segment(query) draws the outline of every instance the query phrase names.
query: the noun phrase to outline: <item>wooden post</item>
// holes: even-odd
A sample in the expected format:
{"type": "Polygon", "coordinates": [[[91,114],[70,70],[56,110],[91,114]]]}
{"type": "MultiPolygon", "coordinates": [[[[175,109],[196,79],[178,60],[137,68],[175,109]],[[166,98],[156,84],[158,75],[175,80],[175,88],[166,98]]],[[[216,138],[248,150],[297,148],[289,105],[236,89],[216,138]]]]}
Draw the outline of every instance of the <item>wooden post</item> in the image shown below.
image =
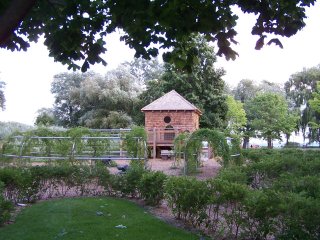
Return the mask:
{"type": "Polygon", "coordinates": [[[153,158],[155,161],[156,157],[156,129],[154,126],[153,131],[153,158]]]}
{"type": "Polygon", "coordinates": [[[119,156],[120,154],[120,157],[123,157],[123,146],[122,133],[121,132],[122,128],[120,128],[119,133],[119,140],[120,152],[119,156]]]}

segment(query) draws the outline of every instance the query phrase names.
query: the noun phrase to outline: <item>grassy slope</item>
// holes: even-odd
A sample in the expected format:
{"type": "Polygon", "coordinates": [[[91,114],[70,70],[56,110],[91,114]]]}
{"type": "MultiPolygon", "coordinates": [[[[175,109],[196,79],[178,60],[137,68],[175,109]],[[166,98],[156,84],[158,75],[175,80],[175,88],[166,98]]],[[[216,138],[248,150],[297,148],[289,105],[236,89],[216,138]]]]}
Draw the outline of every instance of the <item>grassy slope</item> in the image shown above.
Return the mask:
{"type": "Polygon", "coordinates": [[[123,200],[108,198],[79,198],[77,199],[68,199],[47,201],[36,204],[23,210],[16,219],[16,223],[2,228],[0,228],[0,239],[13,240],[22,240],[59,239],[96,240],[109,239],[115,240],[119,239],[124,240],[160,240],[199,239],[199,236],[184,231],[173,227],[155,218],[133,203],[123,200]],[[121,224],[128,228],[121,229],[114,227],[121,224]],[[99,216],[98,212],[104,213],[99,216]]]}

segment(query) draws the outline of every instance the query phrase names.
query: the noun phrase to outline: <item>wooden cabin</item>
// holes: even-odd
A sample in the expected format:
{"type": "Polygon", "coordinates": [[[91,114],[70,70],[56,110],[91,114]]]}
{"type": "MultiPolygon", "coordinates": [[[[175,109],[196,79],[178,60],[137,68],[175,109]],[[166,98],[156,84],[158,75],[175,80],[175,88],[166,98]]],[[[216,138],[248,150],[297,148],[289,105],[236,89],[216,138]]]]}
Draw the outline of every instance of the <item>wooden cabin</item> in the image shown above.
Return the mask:
{"type": "Polygon", "coordinates": [[[145,115],[145,128],[148,134],[148,138],[147,141],[148,147],[152,149],[152,158],[160,157],[161,150],[172,150],[174,145],[173,142],[175,136],[182,132],[192,132],[199,129],[199,120],[201,113],[201,111],[191,103],[184,98],[174,90],[172,90],[143,108],[141,110],[145,115]]]}

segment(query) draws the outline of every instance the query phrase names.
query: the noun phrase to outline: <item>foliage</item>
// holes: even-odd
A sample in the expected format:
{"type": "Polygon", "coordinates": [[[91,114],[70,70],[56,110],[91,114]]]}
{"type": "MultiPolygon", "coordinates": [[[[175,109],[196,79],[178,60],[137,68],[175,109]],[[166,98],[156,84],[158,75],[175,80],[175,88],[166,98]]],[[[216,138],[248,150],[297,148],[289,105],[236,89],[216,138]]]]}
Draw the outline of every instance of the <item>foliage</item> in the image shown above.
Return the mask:
{"type": "Polygon", "coordinates": [[[137,78],[130,73],[130,68],[126,64],[122,64],[115,69],[109,72],[103,77],[98,74],[92,73],[80,74],[76,73],[70,74],[62,74],[56,75],[52,85],[52,92],[55,96],[54,112],[59,124],[66,127],[75,126],[83,126],[91,128],[124,128],[132,125],[132,118],[129,116],[134,116],[137,114],[135,109],[138,103],[138,94],[142,91],[137,78]]]}
{"type": "MultiPolygon", "coordinates": [[[[4,182],[3,195],[5,200],[9,199],[14,202],[65,196],[73,193],[77,196],[86,196],[100,194],[111,194],[145,198],[147,204],[155,204],[162,200],[163,195],[175,216],[199,229],[210,231],[215,239],[310,239],[314,240],[319,239],[320,221],[318,217],[320,213],[320,191],[319,178],[320,164],[319,151],[315,150],[295,149],[245,149],[242,154],[246,159],[245,163],[237,166],[233,165],[223,168],[216,178],[204,181],[193,178],[176,176],[166,177],[163,173],[155,172],[149,172],[139,165],[132,165],[126,174],[110,176],[104,165],[100,164],[91,166],[85,165],[70,166],[66,165],[16,168],[10,167],[0,169],[0,182],[4,182]],[[104,193],[100,188],[104,186],[104,193]]],[[[49,202],[46,208],[55,205],[49,202]]],[[[104,208],[98,207],[104,215],[104,208]]],[[[125,219],[130,218],[126,213],[125,219]]],[[[109,205],[103,205],[106,209],[109,205]]],[[[41,216],[37,213],[37,219],[41,216]]],[[[102,200],[98,200],[100,205],[102,200]]],[[[112,211],[108,209],[108,214],[112,211]]]]}
{"type": "MultiPolygon", "coordinates": [[[[122,157],[140,159],[141,164],[144,165],[146,158],[146,154],[147,148],[145,143],[146,141],[146,134],[144,128],[140,127],[134,127],[131,131],[125,132],[120,131],[108,132],[91,130],[86,128],[79,127],[61,131],[63,130],[58,131],[47,128],[39,128],[34,130],[21,133],[16,133],[9,137],[3,142],[2,151],[3,155],[12,155],[12,157],[9,156],[6,158],[11,159],[15,156],[20,159],[14,160],[11,160],[22,165],[23,161],[18,157],[28,156],[26,164],[30,162],[29,158],[33,161],[39,158],[50,163],[71,160],[75,163],[78,163],[75,160],[95,159],[111,157],[115,155],[111,152],[113,151],[127,152],[127,154],[122,157]],[[115,138],[115,134],[119,134],[115,138]]],[[[121,158],[121,153],[119,153],[121,158]]]]}
{"type": "Polygon", "coordinates": [[[33,202],[37,200],[55,197],[63,197],[67,195],[72,196],[83,196],[94,195],[100,192],[99,188],[100,184],[107,189],[107,182],[110,182],[109,171],[102,165],[88,166],[84,165],[72,166],[66,162],[64,165],[50,166],[24,167],[25,168],[11,167],[7,167],[0,169],[0,181],[4,183],[4,187],[3,194],[5,199],[13,203],[29,202],[33,202]]]}
{"type": "Polygon", "coordinates": [[[280,132],[289,132],[295,128],[297,119],[289,114],[288,110],[288,106],[286,100],[280,95],[272,93],[263,93],[258,95],[253,99],[247,103],[247,113],[248,117],[251,121],[252,127],[265,138],[268,142],[268,147],[272,149],[272,139],[281,139],[280,132]]]}
{"type": "Polygon", "coordinates": [[[310,107],[315,111],[318,112],[320,112],[320,81],[317,82],[317,87],[315,92],[312,93],[312,96],[313,98],[309,100],[310,107]]]}
{"type": "Polygon", "coordinates": [[[137,79],[140,85],[144,85],[150,81],[153,80],[159,79],[162,74],[164,70],[163,68],[163,64],[159,62],[157,58],[153,58],[149,60],[148,60],[141,58],[134,58],[133,61],[124,63],[124,66],[128,66],[129,70],[130,68],[130,73],[137,79]]]}
{"type": "Polygon", "coordinates": [[[181,165],[181,162],[184,158],[184,153],[186,144],[190,136],[190,133],[188,132],[185,132],[181,133],[175,137],[173,142],[174,146],[174,155],[175,153],[174,160],[175,160],[173,168],[174,167],[181,165]]]}
{"type": "Polygon", "coordinates": [[[144,128],[142,127],[133,127],[131,131],[127,134],[126,134],[124,142],[125,144],[128,155],[129,156],[136,157],[144,159],[146,157],[145,155],[147,150],[147,146],[144,144],[147,140],[147,134],[144,128]]]}
{"type": "Polygon", "coordinates": [[[200,129],[192,133],[185,145],[184,151],[185,153],[186,169],[186,173],[194,173],[199,165],[199,154],[201,150],[203,141],[207,141],[213,152],[216,157],[222,157],[222,165],[227,166],[230,159],[230,151],[229,146],[227,143],[225,135],[223,133],[216,130],[204,129],[200,129]]]}
{"type": "Polygon", "coordinates": [[[206,207],[209,202],[210,197],[210,193],[208,188],[206,187],[206,183],[202,181],[198,181],[194,178],[182,177],[169,177],[165,184],[165,195],[169,205],[172,210],[174,214],[178,219],[182,219],[187,222],[195,226],[199,226],[205,220],[206,216],[206,207]]]}
{"type": "Polygon", "coordinates": [[[290,79],[285,83],[285,89],[288,100],[289,98],[293,103],[295,108],[296,108],[300,111],[301,108],[301,116],[299,126],[303,133],[304,137],[307,137],[312,141],[319,139],[319,133],[317,130],[315,131],[312,130],[313,126],[308,123],[313,122],[319,125],[319,114],[311,108],[309,100],[313,98],[313,93],[316,92],[317,87],[317,83],[320,79],[320,66],[309,68],[305,68],[301,71],[291,75],[290,79]],[[310,134],[307,136],[307,132],[310,134]]]}
{"type": "Polygon", "coordinates": [[[251,123],[250,115],[248,114],[247,105],[246,103],[252,100],[257,94],[259,90],[260,90],[258,85],[253,80],[247,79],[242,79],[232,91],[234,98],[244,104],[244,108],[246,113],[247,121],[247,123],[242,130],[243,138],[243,148],[248,148],[249,141],[250,137],[253,137],[255,133],[251,123]]]}
{"type": "Polygon", "coordinates": [[[150,205],[155,206],[160,204],[161,200],[165,199],[164,198],[164,185],[167,178],[167,176],[162,172],[159,171],[155,172],[148,172],[143,174],[138,187],[141,194],[141,196],[145,201],[147,205],[150,205]]]}
{"type": "Polygon", "coordinates": [[[3,139],[9,136],[15,132],[21,132],[32,129],[34,127],[29,126],[25,124],[14,122],[1,122],[0,120],[0,139],[3,139]]]}
{"type": "Polygon", "coordinates": [[[245,110],[244,111],[243,104],[239,101],[235,100],[232,96],[228,96],[226,101],[228,108],[227,116],[226,117],[228,124],[226,130],[225,129],[226,134],[231,135],[229,134],[239,135],[241,130],[242,129],[243,129],[247,122],[245,110]]]}
{"type": "MultiPolygon", "coordinates": [[[[243,148],[249,148],[249,139],[256,136],[256,132],[253,126],[253,122],[255,118],[255,114],[250,114],[250,107],[248,103],[253,101],[254,98],[259,94],[266,94],[268,93],[280,95],[284,95],[284,91],[282,87],[278,83],[270,82],[265,80],[259,83],[249,79],[242,79],[238,84],[232,91],[232,93],[235,99],[240,101],[244,104],[243,106],[246,113],[247,123],[241,130],[243,137],[243,148]]],[[[288,134],[288,138],[291,133],[293,128],[288,126],[288,131],[292,130],[288,134]]],[[[287,121],[291,120],[291,114],[289,120],[287,121]]]]}
{"type": "Polygon", "coordinates": [[[11,202],[4,199],[3,195],[3,191],[4,183],[0,181],[0,226],[4,223],[10,219],[10,213],[13,208],[12,204],[11,202]]]}
{"type": "Polygon", "coordinates": [[[197,61],[193,62],[191,73],[183,71],[180,68],[173,65],[166,64],[164,73],[159,81],[148,82],[147,89],[140,98],[145,101],[144,105],[148,104],[155,99],[172,90],[176,91],[202,111],[202,115],[200,119],[200,127],[213,128],[221,128],[225,126],[226,114],[227,110],[226,97],[224,94],[224,82],[222,78],[224,74],[224,70],[215,68],[214,65],[216,58],[214,50],[202,36],[196,35],[192,35],[190,38],[186,39],[186,45],[190,48],[199,53],[199,57],[197,61]]]}
{"type": "Polygon", "coordinates": [[[168,179],[165,188],[167,200],[175,215],[182,218],[187,222],[199,224],[196,219],[201,220],[202,227],[211,231],[215,239],[267,239],[271,238],[284,239],[319,239],[319,220],[316,216],[319,212],[319,171],[320,165],[319,152],[293,149],[283,150],[263,149],[251,149],[243,151],[247,159],[246,164],[224,168],[215,179],[204,181],[183,177],[173,177],[168,179]],[[192,212],[195,208],[200,211],[192,212]],[[201,193],[197,192],[201,188],[201,193]]]}
{"type": "Polygon", "coordinates": [[[57,123],[57,119],[56,121],[53,110],[49,108],[42,108],[37,111],[38,114],[35,121],[35,125],[38,126],[46,126],[46,127],[55,125],[57,123]]]}
{"type": "Polygon", "coordinates": [[[5,97],[4,90],[6,83],[2,81],[0,81],[0,107],[3,111],[5,108],[5,101],[6,101],[5,97]]]}
{"type": "MultiPolygon", "coordinates": [[[[243,13],[252,13],[257,15],[256,22],[252,28],[251,34],[259,36],[255,49],[262,49],[268,34],[289,37],[295,34],[305,26],[306,8],[314,4],[316,0],[289,1],[281,1],[271,0],[254,3],[246,1],[208,1],[200,2],[195,0],[167,2],[159,1],[140,1],[136,2],[128,1],[85,1],[81,0],[73,1],[13,1],[6,0],[0,6],[0,12],[2,16],[0,23],[0,47],[12,50],[25,50],[30,46],[29,42],[37,42],[40,36],[44,36],[44,44],[48,47],[50,54],[55,60],[68,65],[68,68],[87,70],[90,64],[100,63],[107,64],[100,56],[107,51],[107,44],[104,37],[118,29],[123,30],[121,38],[129,47],[135,49],[137,57],[149,58],[158,55],[158,48],[171,49],[180,49],[164,55],[167,61],[177,63],[188,70],[196,60],[199,53],[184,45],[184,40],[194,33],[200,33],[210,40],[217,42],[219,55],[223,55],[228,59],[235,59],[237,54],[230,45],[235,43],[237,14],[233,7],[237,6],[243,13]]],[[[278,38],[271,38],[267,43],[283,46],[278,38]]]]}
{"type": "Polygon", "coordinates": [[[244,103],[254,98],[258,92],[259,90],[258,84],[253,81],[254,80],[246,79],[242,79],[232,91],[233,95],[235,99],[240,101],[243,103],[244,103]]]}
{"type": "Polygon", "coordinates": [[[312,93],[312,97],[308,102],[311,109],[312,110],[316,113],[314,118],[310,120],[309,124],[311,132],[317,134],[312,134],[315,135],[319,138],[317,138],[313,137],[313,140],[315,140],[319,142],[320,144],[320,117],[319,119],[320,113],[320,81],[318,81],[316,90],[312,93]]]}
{"type": "Polygon", "coordinates": [[[62,73],[55,75],[53,81],[51,85],[51,92],[55,98],[54,106],[53,107],[54,115],[57,119],[58,123],[56,124],[66,127],[72,127],[77,126],[77,121],[81,114],[81,112],[79,108],[79,104],[73,101],[72,96],[74,90],[81,87],[81,83],[85,80],[88,75],[88,77],[92,74],[80,74],[75,72],[73,73],[62,73]]]}
{"type": "Polygon", "coordinates": [[[112,176],[111,181],[111,186],[114,191],[116,195],[125,196],[135,197],[139,196],[139,187],[141,180],[143,176],[147,171],[142,165],[136,164],[131,164],[125,174],[116,175],[112,176]]]}
{"type": "Polygon", "coordinates": [[[124,112],[110,111],[108,117],[106,117],[103,121],[103,122],[102,127],[100,124],[100,128],[101,127],[109,129],[116,129],[125,128],[131,125],[132,124],[132,120],[130,116],[129,116],[125,113],[124,112]]]}

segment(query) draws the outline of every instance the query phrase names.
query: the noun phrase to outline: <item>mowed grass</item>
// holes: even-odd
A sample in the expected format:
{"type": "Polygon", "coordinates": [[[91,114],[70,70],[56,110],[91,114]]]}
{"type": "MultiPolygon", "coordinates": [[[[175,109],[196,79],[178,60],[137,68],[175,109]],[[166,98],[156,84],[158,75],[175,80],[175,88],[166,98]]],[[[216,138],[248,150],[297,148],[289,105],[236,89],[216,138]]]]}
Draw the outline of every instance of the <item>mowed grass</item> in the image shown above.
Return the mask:
{"type": "Polygon", "coordinates": [[[38,203],[26,208],[18,215],[14,224],[5,226],[0,228],[0,240],[54,240],[58,239],[97,240],[160,240],[194,240],[199,239],[199,236],[171,226],[149,214],[142,208],[131,202],[122,199],[104,198],[77,198],[73,199],[50,200],[38,203]]]}

